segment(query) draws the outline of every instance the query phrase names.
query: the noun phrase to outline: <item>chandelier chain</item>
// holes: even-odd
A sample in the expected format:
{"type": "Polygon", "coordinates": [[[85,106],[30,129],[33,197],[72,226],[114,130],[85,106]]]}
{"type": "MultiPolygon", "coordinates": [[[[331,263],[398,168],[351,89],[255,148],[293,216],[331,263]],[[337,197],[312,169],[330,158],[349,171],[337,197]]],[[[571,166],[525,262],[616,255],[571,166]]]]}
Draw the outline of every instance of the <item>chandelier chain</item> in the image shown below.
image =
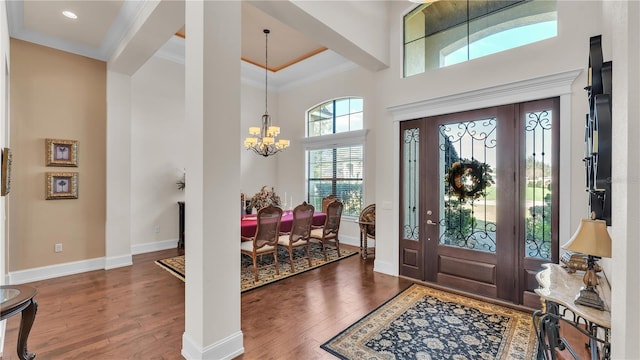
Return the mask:
{"type": "Polygon", "coordinates": [[[265,114],[268,114],[268,103],[267,99],[268,95],[268,35],[271,31],[268,29],[264,29],[265,37],[265,114]]]}

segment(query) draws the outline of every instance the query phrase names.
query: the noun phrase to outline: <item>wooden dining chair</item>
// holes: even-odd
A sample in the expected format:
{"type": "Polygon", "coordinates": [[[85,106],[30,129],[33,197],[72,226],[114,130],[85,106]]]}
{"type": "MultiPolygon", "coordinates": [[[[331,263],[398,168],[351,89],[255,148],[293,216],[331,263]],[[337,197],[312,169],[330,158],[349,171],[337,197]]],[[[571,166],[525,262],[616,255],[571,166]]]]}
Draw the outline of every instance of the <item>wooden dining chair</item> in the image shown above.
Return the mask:
{"type": "Polygon", "coordinates": [[[326,250],[327,245],[333,242],[333,245],[336,249],[339,257],[340,256],[339,241],[338,235],[340,226],[343,204],[341,201],[336,199],[329,204],[325,212],[326,214],[325,224],[319,227],[313,227],[311,231],[310,242],[319,242],[322,246],[322,249],[325,261],[328,261],[326,250]]]}
{"type": "Polygon", "coordinates": [[[314,208],[311,204],[307,204],[306,201],[293,209],[293,221],[290,233],[281,233],[278,242],[278,246],[286,248],[289,254],[290,262],[291,272],[295,272],[294,265],[294,257],[293,253],[295,248],[304,247],[306,251],[306,258],[308,261],[310,268],[312,265],[309,244],[309,240],[313,218],[314,208]]]}
{"type": "Polygon", "coordinates": [[[322,212],[325,213],[326,213],[327,207],[330,203],[338,199],[337,198],[335,195],[328,195],[322,199],[322,212]]]}
{"type": "MultiPolygon", "coordinates": [[[[360,245],[361,257],[366,260],[368,256],[368,240],[371,239],[375,240],[375,204],[370,204],[363,209],[360,214],[358,220],[359,225],[360,229],[360,245]]],[[[375,248],[372,249],[375,251],[375,248]]]]}
{"type": "Polygon", "coordinates": [[[279,235],[279,231],[282,214],[282,209],[272,205],[260,209],[257,214],[257,226],[255,235],[252,237],[247,237],[241,236],[241,253],[250,256],[253,262],[254,277],[256,281],[259,279],[258,272],[257,257],[266,254],[273,254],[276,274],[279,275],[279,269],[277,251],[277,246],[279,235]]]}

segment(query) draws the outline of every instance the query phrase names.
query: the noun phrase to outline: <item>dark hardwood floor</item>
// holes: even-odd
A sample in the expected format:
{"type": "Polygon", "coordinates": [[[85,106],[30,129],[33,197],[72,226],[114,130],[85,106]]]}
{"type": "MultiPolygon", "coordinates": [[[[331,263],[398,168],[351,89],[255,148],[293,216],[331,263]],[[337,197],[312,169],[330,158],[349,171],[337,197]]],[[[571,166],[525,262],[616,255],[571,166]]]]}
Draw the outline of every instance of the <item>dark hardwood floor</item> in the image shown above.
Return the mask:
{"type": "MultiPolygon", "coordinates": [[[[39,304],[37,316],[29,338],[29,350],[37,354],[36,360],[81,359],[104,360],[133,359],[183,359],[180,354],[184,329],[184,283],[155,264],[155,260],[181,254],[180,250],[173,249],[134,256],[134,266],[104,271],[95,271],[31,283],[39,292],[36,298],[39,304]]],[[[267,286],[242,294],[242,325],[245,353],[237,358],[245,360],[288,359],[336,359],[320,348],[321,344],[410,285],[411,281],[373,272],[373,258],[363,262],[358,255],[348,258],[267,286]],[[273,309],[269,314],[265,309],[273,309]]],[[[8,318],[3,360],[17,360],[16,343],[20,316],[8,318]]],[[[581,358],[589,358],[589,353],[584,347],[585,340],[568,329],[565,334],[581,358]]],[[[569,358],[566,350],[558,354],[560,359],[569,358]]]]}
{"type": "MultiPolygon", "coordinates": [[[[180,354],[184,329],[184,283],[155,264],[155,260],[180,254],[178,249],[135,255],[133,266],[104,271],[95,271],[31,283],[39,292],[36,298],[39,308],[28,343],[30,352],[35,352],[38,360],[77,359],[183,359],[180,354]]],[[[242,294],[242,325],[245,353],[236,359],[336,359],[318,346],[411,284],[409,280],[372,272],[373,258],[363,262],[357,255],[267,286],[242,294]]],[[[20,316],[8,319],[3,360],[15,360],[17,334],[20,316]]]]}

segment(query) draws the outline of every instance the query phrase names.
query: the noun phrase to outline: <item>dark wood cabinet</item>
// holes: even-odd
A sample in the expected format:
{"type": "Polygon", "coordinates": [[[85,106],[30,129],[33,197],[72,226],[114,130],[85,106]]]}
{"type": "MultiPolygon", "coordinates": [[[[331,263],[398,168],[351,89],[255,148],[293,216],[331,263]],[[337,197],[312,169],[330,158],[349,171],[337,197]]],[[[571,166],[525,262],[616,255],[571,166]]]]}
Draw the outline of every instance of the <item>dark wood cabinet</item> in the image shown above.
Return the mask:
{"type": "Polygon", "coordinates": [[[178,246],[179,250],[184,248],[185,234],[185,204],[182,200],[178,202],[179,208],[179,233],[178,246]]]}

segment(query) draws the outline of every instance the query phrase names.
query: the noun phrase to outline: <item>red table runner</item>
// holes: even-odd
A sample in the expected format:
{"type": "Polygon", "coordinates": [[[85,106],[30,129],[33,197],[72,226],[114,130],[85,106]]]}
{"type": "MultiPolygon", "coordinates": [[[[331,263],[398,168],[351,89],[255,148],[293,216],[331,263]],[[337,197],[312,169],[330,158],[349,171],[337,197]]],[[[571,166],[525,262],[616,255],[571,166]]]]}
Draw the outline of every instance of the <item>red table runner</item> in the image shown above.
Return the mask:
{"type": "MultiPolygon", "coordinates": [[[[241,235],[246,237],[250,237],[254,236],[256,231],[257,225],[257,214],[252,214],[248,215],[241,215],[241,235]]],[[[284,211],[281,219],[280,230],[282,232],[290,232],[293,222],[293,215],[292,211],[284,211]]],[[[314,212],[313,219],[313,225],[319,226],[324,224],[326,218],[326,214],[321,212],[314,212]]]]}

